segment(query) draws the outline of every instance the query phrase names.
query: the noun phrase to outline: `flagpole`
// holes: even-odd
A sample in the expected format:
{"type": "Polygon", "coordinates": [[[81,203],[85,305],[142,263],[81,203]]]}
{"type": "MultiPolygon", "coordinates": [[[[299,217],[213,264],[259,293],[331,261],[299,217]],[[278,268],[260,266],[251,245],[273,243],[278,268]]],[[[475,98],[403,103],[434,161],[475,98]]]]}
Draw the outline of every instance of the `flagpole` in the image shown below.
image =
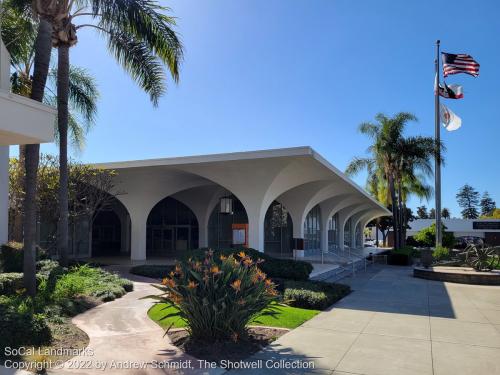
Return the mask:
{"type": "Polygon", "coordinates": [[[436,143],[435,166],[435,213],[436,235],[436,247],[442,245],[441,204],[441,151],[440,147],[441,143],[440,134],[440,103],[439,86],[440,80],[439,71],[440,65],[439,61],[440,57],[440,40],[436,40],[436,58],[435,62],[436,76],[435,105],[435,139],[436,143]]]}

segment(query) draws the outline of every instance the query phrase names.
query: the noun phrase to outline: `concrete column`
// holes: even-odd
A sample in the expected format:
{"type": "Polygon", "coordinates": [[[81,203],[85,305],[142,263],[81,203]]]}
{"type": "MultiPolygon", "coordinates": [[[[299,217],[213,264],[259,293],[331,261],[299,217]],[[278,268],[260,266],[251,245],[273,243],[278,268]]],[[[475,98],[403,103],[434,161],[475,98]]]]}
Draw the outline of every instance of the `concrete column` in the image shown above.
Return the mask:
{"type": "Polygon", "coordinates": [[[146,229],[147,215],[133,214],[131,217],[131,261],[146,261],[146,229]]]}
{"type": "Polygon", "coordinates": [[[199,226],[199,247],[208,247],[208,219],[205,223],[203,220],[203,222],[199,220],[198,222],[199,226]]]}
{"type": "Polygon", "coordinates": [[[9,146],[0,146],[0,244],[5,244],[8,240],[8,225],[9,189],[9,146]]]}
{"type": "Polygon", "coordinates": [[[351,247],[356,248],[356,229],[357,225],[353,222],[351,224],[351,247]]]}
{"type": "MultiPolygon", "coordinates": [[[[1,146],[0,149],[0,244],[6,243],[8,240],[8,210],[9,176],[8,172],[9,162],[9,146],[1,146]]],[[[0,37],[0,90],[10,92],[10,57],[0,37]]]]}
{"type": "Polygon", "coordinates": [[[251,205],[243,204],[247,212],[248,220],[248,246],[252,248],[261,252],[264,252],[264,215],[261,215],[260,209],[259,209],[257,204],[251,205]]]}
{"type": "Polygon", "coordinates": [[[328,218],[325,220],[323,220],[321,230],[322,230],[321,235],[321,251],[324,253],[328,252],[328,225],[329,221],[328,218]]]}

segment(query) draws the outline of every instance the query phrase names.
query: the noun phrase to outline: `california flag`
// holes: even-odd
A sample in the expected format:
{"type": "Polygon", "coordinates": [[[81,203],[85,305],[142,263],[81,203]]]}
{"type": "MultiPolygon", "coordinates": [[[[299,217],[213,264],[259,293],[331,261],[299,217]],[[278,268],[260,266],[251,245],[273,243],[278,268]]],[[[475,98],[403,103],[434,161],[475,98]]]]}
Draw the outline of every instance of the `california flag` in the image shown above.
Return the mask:
{"type": "Polygon", "coordinates": [[[463,98],[463,86],[454,84],[448,85],[445,83],[439,85],[439,95],[445,98],[454,99],[459,99],[463,98]]]}
{"type": "Polygon", "coordinates": [[[444,105],[440,103],[440,109],[441,121],[443,125],[448,131],[452,131],[456,130],[460,128],[462,123],[461,119],[448,108],[444,105]]]}

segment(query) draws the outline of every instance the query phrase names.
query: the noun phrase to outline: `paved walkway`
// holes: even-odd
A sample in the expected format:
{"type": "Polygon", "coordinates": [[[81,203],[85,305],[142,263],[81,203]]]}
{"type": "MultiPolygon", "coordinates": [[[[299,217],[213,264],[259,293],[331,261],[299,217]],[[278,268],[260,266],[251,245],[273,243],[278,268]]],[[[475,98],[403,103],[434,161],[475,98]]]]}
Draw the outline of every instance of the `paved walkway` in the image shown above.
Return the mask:
{"type": "MultiPolygon", "coordinates": [[[[339,302],[329,311],[323,312],[300,327],[283,336],[274,343],[255,355],[253,359],[272,360],[287,360],[314,361],[316,370],[259,371],[259,374],[285,374],[316,373],[320,374],[413,375],[495,375],[500,374],[500,287],[476,286],[429,281],[413,278],[410,268],[377,266],[366,273],[360,272],[353,278],[342,280],[351,285],[355,292],[339,302]]],[[[240,370],[235,373],[256,373],[249,370],[240,370]]]]}
{"type": "Polygon", "coordinates": [[[164,337],[164,330],[147,317],[147,312],[154,300],[144,297],[154,294],[160,294],[158,290],[151,285],[155,280],[143,277],[131,275],[126,272],[131,266],[115,266],[111,268],[134,281],[134,291],[127,294],[123,297],[111,302],[103,304],[73,318],[73,322],[90,336],[90,342],[88,348],[93,354],[76,357],[65,363],[64,368],[50,371],[49,374],[68,374],[89,375],[106,373],[132,375],[181,374],[200,374],[204,371],[195,370],[182,370],[154,368],[164,362],[168,362],[172,365],[179,363],[186,364],[188,360],[193,360],[193,367],[197,365],[193,358],[186,355],[170,343],[168,337],[164,337]],[[120,367],[139,366],[143,368],[121,368],[120,367]],[[106,369],[101,368],[106,363],[106,369]]]}

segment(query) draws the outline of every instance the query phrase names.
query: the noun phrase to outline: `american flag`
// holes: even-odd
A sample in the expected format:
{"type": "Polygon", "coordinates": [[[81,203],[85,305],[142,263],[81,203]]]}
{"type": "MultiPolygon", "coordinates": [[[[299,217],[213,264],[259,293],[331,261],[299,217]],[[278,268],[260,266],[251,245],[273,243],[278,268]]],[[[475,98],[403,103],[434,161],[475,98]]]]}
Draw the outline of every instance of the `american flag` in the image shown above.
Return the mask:
{"type": "Polygon", "coordinates": [[[470,55],[466,54],[456,54],[442,53],[443,71],[444,77],[454,74],[463,73],[469,74],[475,77],[479,76],[479,70],[480,66],[470,55]]]}

